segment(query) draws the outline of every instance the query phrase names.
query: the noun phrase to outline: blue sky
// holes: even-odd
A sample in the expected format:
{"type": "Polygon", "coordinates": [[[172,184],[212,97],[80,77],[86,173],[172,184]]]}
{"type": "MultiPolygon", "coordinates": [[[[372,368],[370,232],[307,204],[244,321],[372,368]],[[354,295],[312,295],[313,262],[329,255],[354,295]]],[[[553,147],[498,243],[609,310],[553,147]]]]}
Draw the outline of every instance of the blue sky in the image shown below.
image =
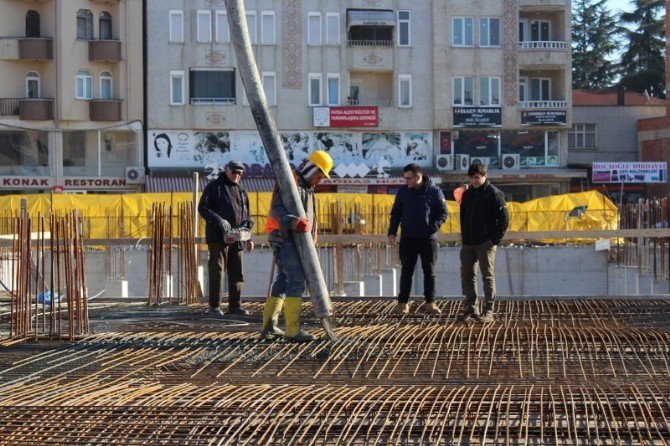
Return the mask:
{"type": "Polygon", "coordinates": [[[631,9],[630,4],[630,0],[609,0],[609,5],[612,12],[617,13],[621,11],[621,10],[628,11],[631,9]]]}

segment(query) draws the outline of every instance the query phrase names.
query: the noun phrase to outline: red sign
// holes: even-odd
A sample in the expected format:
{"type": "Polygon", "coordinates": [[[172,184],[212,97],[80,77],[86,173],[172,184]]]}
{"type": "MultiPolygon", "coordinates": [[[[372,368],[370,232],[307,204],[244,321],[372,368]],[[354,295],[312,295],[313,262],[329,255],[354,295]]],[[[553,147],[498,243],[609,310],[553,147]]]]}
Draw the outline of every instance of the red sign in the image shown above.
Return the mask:
{"type": "Polygon", "coordinates": [[[378,127],[378,107],[374,106],[359,106],[357,107],[330,107],[330,127],[378,127]]]}

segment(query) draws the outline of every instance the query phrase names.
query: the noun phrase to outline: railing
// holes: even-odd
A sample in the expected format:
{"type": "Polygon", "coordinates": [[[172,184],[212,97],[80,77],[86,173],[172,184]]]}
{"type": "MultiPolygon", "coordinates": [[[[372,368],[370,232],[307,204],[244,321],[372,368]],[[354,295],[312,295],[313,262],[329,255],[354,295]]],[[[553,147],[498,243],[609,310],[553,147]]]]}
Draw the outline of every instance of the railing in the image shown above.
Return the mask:
{"type": "Polygon", "coordinates": [[[519,43],[519,49],[559,49],[563,50],[567,49],[567,43],[564,41],[523,41],[519,43]]]}
{"type": "Polygon", "coordinates": [[[207,104],[221,104],[234,105],[236,102],[236,98],[190,98],[189,103],[194,105],[207,104]]]}
{"type": "Polygon", "coordinates": [[[0,116],[15,116],[19,115],[19,106],[20,102],[24,98],[0,98],[0,116]]]}
{"type": "Polygon", "coordinates": [[[554,109],[563,109],[567,108],[567,101],[557,100],[540,100],[536,101],[530,100],[532,101],[518,101],[518,108],[531,108],[554,109]]]}
{"type": "Polygon", "coordinates": [[[349,99],[346,103],[350,106],[366,106],[389,107],[393,107],[393,100],[382,99],[378,100],[366,100],[368,99],[361,100],[357,100],[349,99]]]}
{"type": "Polygon", "coordinates": [[[350,46],[393,46],[393,40],[347,40],[347,45],[350,46]]]}

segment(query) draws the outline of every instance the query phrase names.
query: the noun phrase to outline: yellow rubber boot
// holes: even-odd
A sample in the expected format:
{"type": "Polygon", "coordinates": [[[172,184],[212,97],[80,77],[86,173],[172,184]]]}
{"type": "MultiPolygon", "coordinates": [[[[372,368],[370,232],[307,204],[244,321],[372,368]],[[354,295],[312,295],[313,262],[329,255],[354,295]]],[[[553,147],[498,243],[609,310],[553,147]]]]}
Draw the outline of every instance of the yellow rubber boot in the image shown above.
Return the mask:
{"type": "Polygon", "coordinates": [[[302,305],[302,298],[298,297],[287,297],[285,300],[285,304],[284,313],[286,324],[285,338],[292,341],[299,342],[307,342],[316,340],[316,337],[300,328],[300,317],[302,305]]]}
{"type": "Polygon", "coordinates": [[[285,335],[283,330],[279,329],[278,324],[279,316],[282,310],[284,303],[284,299],[279,297],[268,296],[265,303],[263,313],[263,323],[260,338],[266,340],[285,335]]]}

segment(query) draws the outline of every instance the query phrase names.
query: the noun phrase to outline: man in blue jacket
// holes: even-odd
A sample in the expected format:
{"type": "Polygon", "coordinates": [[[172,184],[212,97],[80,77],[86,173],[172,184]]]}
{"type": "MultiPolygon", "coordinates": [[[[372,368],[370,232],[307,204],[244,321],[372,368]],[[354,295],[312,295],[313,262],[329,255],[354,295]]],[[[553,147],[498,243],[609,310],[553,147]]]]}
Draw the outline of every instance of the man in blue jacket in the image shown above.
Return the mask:
{"type": "Polygon", "coordinates": [[[397,313],[402,315],[409,314],[409,299],[412,282],[412,278],[418,257],[420,257],[424,276],[424,292],[425,302],[424,311],[428,314],[442,314],[440,310],[435,303],[435,275],[434,268],[438,252],[437,233],[446,220],[448,215],[444,196],[441,190],[433,184],[429,178],[423,175],[421,167],[412,162],[403,168],[403,174],[406,184],[398,189],[390,217],[390,223],[388,231],[388,244],[395,244],[398,228],[402,227],[402,234],[399,245],[399,255],[401,263],[400,291],[398,297],[397,313]]]}
{"type": "Polygon", "coordinates": [[[460,203],[460,214],[462,245],[460,253],[462,285],[466,300],[467,308],[460,318],[464,322],[469,323],[475,320],[483,323],[494,322],[493,307],[496,295],[494,264],[496,250],[509,226],[509,214],[503,192],[491,184],[487,178],[487,168],[484,164],[476,162],[469,167],[470,186],[462,195],[460,203]],[[482,314],[479,310],[477,291],[477,263],[481,269],[484,287],[485,299],[482,314]]]}
{"type": "Polygon", "coordinates": [[[220,307],[221,297],[221,282],[224,266],[228,277],[228,314],[235,315],[248,315],[248,311],[241,305],[241,294],[244,283],[242,264],[242,255],[245,248],[250,252],[253,248],[253,241],[234,241],[228,244],[224,240],[225,235],[234,228],[245,228],[251,230],[253,223],[250,216],[249,200],[247,193],[239,183],[244,172],[244,165],[238,161],[231,161],[226,165],[225,172],[220,173],[218,178],[207,185],[204,190],[199,202],[198,211],[200,215],[206,222],[206,241],[209,252],[208,268],[209,280],[209,312],[215,316],[222,316],[223,312],[220,307]]]}

